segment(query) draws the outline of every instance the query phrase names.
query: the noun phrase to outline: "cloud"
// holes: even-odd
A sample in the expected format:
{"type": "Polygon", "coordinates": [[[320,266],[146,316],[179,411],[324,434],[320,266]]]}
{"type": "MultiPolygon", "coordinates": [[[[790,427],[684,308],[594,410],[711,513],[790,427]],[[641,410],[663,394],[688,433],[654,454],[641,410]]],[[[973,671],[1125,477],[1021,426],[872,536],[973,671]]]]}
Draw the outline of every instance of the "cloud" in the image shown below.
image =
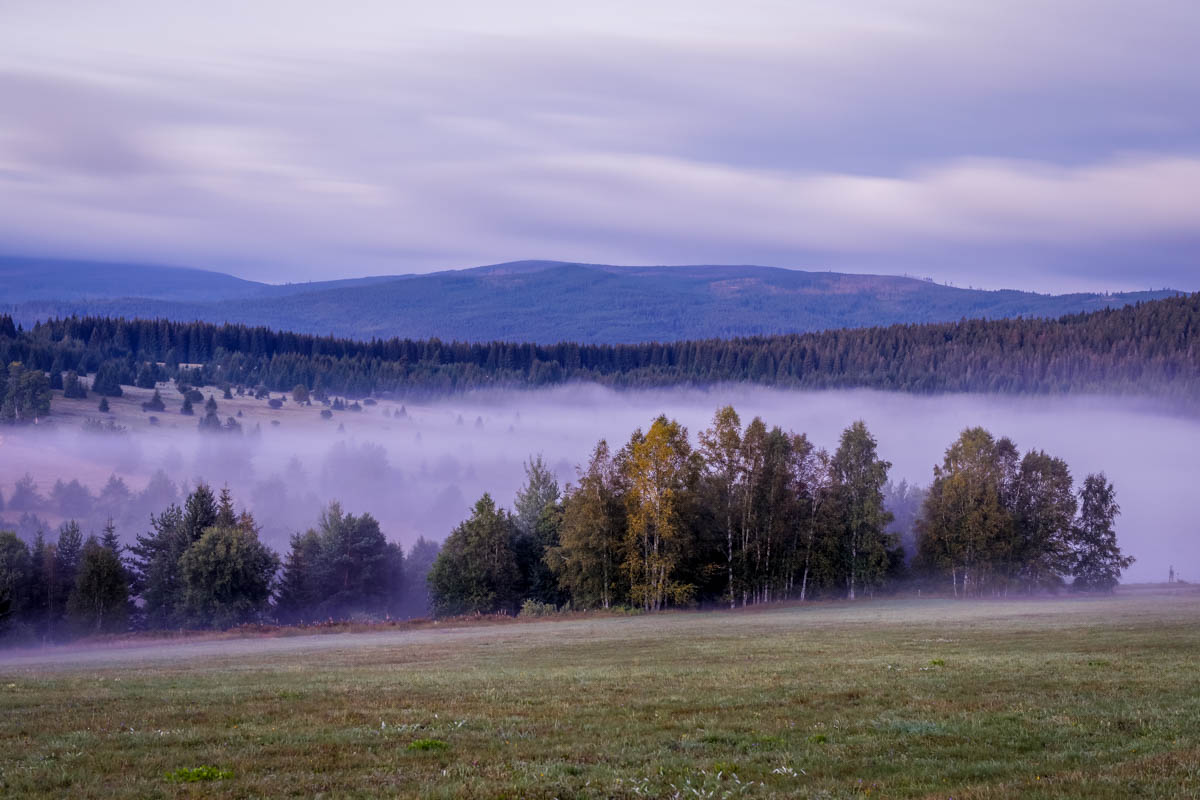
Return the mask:
{"type": "MultiPolygon", "coordinates": [[[[1192,3],[1153,1],[1132,15],[1117,1],[981,6],[914,0],[898,3],[762,3],[735,15],[722,3],[613,4],[584,10],[531,1],[498,7],[466,2],[419,8],[366,1],[335,15],[320,3],[264,3],[190,11],[133,1],[80,12],[66,22],[33,5],[14,12],[0,37],[0,90],[7,112],[0,122],[0,249],[153,260],[225,268],[268,280],[415,271],[534,256],[622,262],[765,261],[789,266],[927,264],[938,277],[995,286],[1013,278],[1012,249],[1032,253],[1034,289],[1085,282],[1096,271],[1096,247],[1187,246],[1198,238],[1196,165],[1200,155],[1200,81],[1179,65],[1194,62],[1200,18],[1192,3]]],[[[1106,265],[1106,279],[1140,287],[1149,281],[1195,288],[1195,272],[1173,258],[1106,265]]]]}

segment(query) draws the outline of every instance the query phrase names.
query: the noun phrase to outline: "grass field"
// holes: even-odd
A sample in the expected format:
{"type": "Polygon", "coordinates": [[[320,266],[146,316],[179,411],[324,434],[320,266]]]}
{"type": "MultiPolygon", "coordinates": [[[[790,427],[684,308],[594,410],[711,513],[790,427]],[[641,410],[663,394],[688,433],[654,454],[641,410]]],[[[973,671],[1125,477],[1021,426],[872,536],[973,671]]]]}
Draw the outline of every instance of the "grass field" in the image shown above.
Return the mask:
{"type": "Polygon", "coordinates": [[[1149,595],[1111,598],[981,603],[915,600],[621,618],[595,618],[424,630],[128,645],[110,649],[0,653],[0,795],[60,797],[290,796],[529,797],[1200,797],[1200,595],[1149,595]]]}

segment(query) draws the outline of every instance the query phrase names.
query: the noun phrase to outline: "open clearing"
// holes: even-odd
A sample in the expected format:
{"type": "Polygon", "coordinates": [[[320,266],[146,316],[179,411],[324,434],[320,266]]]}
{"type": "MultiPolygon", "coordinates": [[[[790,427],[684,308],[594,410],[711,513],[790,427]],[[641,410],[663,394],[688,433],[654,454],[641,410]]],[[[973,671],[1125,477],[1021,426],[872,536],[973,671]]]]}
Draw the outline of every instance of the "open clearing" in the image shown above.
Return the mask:
{"type": "Polygon", "coordinates": [[[0,653],[0,795],[116,797],[399,796],[424,797],[1193,797],[1200,796],[1200,594],[1144,595],[1094,599],[957,603],[945,600],[905,600],[620,618],[597,618],[377,633],[234,639],[0,653]]]}

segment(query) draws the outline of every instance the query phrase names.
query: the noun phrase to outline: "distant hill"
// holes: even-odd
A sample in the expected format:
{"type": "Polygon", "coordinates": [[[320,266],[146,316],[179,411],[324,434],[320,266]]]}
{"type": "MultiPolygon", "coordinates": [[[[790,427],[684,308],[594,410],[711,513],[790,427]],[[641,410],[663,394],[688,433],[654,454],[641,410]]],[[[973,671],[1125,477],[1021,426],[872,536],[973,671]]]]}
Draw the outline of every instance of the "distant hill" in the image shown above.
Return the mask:
{"type": "Polygon", "coordinates": [[[951,321],[965,318],[1054,317],[1172,296],[1177,292],[1047,295],[1013,290],[991,291],[957,288],[906,277],[801,271],[757,266],[628,267],[548,261],[522,261],[454,271],[282,285],[262,284],[215,272],[140,265],[0,258],[0,306],[24,324],[50,317],[79,314],[238,323],[355,338],[388,337],[439,338],[443,340],[620,343],[765,335],[896,324],[951,321]]]}

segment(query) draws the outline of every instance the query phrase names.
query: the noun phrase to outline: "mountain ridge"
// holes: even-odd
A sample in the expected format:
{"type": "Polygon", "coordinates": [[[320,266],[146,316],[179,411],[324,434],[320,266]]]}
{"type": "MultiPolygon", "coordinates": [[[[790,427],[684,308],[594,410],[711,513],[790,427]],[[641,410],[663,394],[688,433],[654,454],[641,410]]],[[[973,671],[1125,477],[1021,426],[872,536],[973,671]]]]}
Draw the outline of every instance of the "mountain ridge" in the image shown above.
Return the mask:
{"type": "Polygon", "coordinates": [[[180,267],[7,257],[0,259],[0,292],[4,310],[24,325],[52,317],[89,314],[260,325],[306,333],[364,338],[439,338],[443,340],[628,343],[778,334],[905,323],[942,322],[965,318],[1052,317],[1177,295],[1173,290],[1119,293],[1043,294],[1012,289],[965,289],[904,276],[795,270],[754,265],[622,266],[546,260],[515,261],[423,274],[386,275],[306,283],[264,284],[217,272],[180,267]]]}

